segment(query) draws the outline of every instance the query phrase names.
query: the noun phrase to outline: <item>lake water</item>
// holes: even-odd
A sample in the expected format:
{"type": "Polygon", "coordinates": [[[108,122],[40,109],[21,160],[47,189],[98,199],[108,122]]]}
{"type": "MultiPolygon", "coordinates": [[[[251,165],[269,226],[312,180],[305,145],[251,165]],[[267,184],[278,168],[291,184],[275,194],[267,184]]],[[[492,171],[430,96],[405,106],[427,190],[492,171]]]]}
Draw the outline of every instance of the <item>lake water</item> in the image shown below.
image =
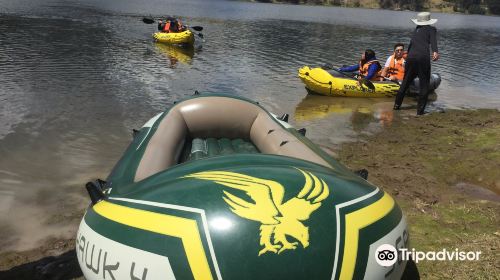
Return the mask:
{"type": "MultiPolygon", "coordinates": [[[[0,11],[0,250],[23,249],[31,247],[48,235],[73,235],[76,229],[75,223],[82,214],[74,209],[83,209],[88,202],[83,186],[90,179],[105,178],[130,141],[132,128],[138,128],[153,115],[168,108],[176,100],[191,95],[195,91],[223,92],[254,99],[277,114],[290,113],[293,125],[308,128],[308,137],[327,150],[334,151],[337,144],[355,139],[362,133],[390,125],[392,118],[392,99],[362,99],[307,96],[303,85],[296,75],[302,65],[319,66],[327,62],[337,65],[354,63],[365,48],[373,48],[383,61],[390,53],[395,42],[407,43],[414,26],[409,20],[416,13],[377,10],[265,4],[216,0],[159,1],[59,0],[52,1],[18,0],[1,0],[0,11]],[[153,43],[151,36],[157,26],[141,23],[142,16],[158,17],[166,14],[180,16],[187,24],[203,26],[205,41],[193,50],[182,50],[153,43]]],[[[441,74],[443,80],[434,102],[429,105],[430,111],[451,108],[500,108],[500,17],[441,14],[432,14],[439,19],[437,24],[441,59],[432,65],[433,72],[441,74]]]]}

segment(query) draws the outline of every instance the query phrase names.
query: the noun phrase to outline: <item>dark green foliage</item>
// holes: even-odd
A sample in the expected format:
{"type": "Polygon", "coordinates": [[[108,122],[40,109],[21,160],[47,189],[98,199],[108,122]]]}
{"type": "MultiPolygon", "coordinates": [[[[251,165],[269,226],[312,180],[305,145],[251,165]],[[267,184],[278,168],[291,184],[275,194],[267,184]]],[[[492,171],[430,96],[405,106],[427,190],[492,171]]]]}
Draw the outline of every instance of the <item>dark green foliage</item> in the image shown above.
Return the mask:
{"type": "Polygon", "coordinates": [[[379,3],[380,7],[384,9],[392,9],[394,6],[394,4],[392,0],[380,0],[379,3]]]}
{"type": "Polygon", "coordinates": [[[485,10],[479,5],[471,5],[468,10],[470,14],[483,14],[481,15],[485,14],[485,10]]]}
{"type": "Polygon", "coordinates": [[[484,1],[482,0],[447,0],[447,2],[453,3],[453,9],[455,12],[459,12],[473,14],[485,14],[486,12],[483,6],[484,6],[484,1]]]}
{"type": "MultiPolygon", "coordinates": [[[[444,0],[447,2],[452,4],[455,12],[474,14],[484,14],[488,13],[498,15],[500,15],[500,0],[444,0]]],[[[435,8],[439,9],[447,5],[439,4],[438,6],[430,7],[430,0],[378,0],[380,7],[384,9],[410,10],[415,11],[421,11],[435,8]]],[[[272,3],[272,2],[296,4],[304,4],[327,5],[340,6],[344,5],[345,0],[255,0],[258,2],[272,3]]],[[[361,7],[360,0],[355,0],[353,1],[349,1],[353,7],[361,7]]]]}
{"type": "Polygon", "coordinates": [[[491,14],[500,15],[500,0],[486,0],[486,1],[489,11],[491,14]]]}
{"type": "Polygon", "coordinates": [[[381,8],[386,9],[390,9],[409,10],[418,11],[423,10],[424,4],[428,4],[426,0],[379,0],[379,4],[381,8]]]}
{"type": "MultiPolygon", "coordinates": [[[[274,3],[272,2],[285,3],[296,4],[300,4],[301,1],[299,0],[280,0],[276,1],[270,0],[256,0],[257,2],[274,3]]],[[[312,2],[310,1],[302,1],[308,3],[308,2],[312,2]]],[[[316,0],[315,2],[317,2],[316,0]]]]}

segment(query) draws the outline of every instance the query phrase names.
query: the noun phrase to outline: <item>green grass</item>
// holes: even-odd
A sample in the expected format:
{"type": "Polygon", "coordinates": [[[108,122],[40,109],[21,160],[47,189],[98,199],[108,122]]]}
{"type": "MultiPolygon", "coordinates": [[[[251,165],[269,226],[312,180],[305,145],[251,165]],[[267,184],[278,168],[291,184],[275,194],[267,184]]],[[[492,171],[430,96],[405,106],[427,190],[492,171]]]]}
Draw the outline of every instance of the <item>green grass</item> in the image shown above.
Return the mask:
{"type": "Polygon", "coordinates": [[[439,251],[443,249],[466,251],[482,251],[480,261],[421,261],[417,265],[422,279],[499,279],[500,263],[500,203],[470,197],[453,187],[460,182],[470,183],[499,192],[498,185],[500,181],[500,112],[496,110],[456,111],[452,110],[442,114],[431,114],[421,118],[395,119],[392,126],[375,135],[369,136],[356,143],[344,144],[339,154],[340,161],[354,169],[366,168],[370,171],[369,181],[381,187],[393,195],[407,218],[410,230],[410,247],[420,251],[439,251]]]}

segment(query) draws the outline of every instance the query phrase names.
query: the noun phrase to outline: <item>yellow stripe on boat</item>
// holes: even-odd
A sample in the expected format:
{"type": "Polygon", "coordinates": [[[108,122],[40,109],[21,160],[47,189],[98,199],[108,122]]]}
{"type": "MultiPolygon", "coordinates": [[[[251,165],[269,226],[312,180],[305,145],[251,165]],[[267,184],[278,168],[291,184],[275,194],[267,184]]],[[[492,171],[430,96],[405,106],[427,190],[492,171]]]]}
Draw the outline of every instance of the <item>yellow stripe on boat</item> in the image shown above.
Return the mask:
{"type": "Polygon", "coordinates": [[[194,279],[205,279],[209,280],[213,279],[202,243],[196,220],[152,212],[111,203],[106,201],[102,201],[93,206],[94,211],[105,218],[124,225],[136,228],[169,236],[180,238],[182,242],[188,262],[193,274],[194,279]]]}
{"type": "Polygon", "coordinates": [[[348,279],[352,279],[354,274],[356,263],[359,239],[359,234],[360,230],[376,222],[384,217],[393,209],[396,201],[385,192],[383,197],[374,203],[356,211],[348,214],[345,217],[346,228],[345,231],[345,239],[343,262],[340,277],[341,280],[348,279]]]}

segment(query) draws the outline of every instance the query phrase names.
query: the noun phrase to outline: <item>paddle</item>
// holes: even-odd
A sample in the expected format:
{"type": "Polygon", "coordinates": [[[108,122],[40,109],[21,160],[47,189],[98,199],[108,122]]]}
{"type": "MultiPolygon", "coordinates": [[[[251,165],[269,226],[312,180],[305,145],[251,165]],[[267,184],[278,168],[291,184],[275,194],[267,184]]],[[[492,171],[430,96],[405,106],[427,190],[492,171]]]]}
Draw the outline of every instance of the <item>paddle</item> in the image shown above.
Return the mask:
{"type": "Polygon", "coordinates": [[[188,27],[193,29],[197,31],[202,31],[203,29],[203,27],[201,26],[188,26],[188,27]]]}
{"type": "MultiPolygon", "coordinates": [[[[197,33],[193,31],[202,31],[203,29],[203,27],[201,26],[192,26],[184,25],[188,28],[192,30],[191,31],[204,41],[204,35],[201,33],[197,33]]],[[[155,21],[156,20],[151,17],[145,17],[141,20],[145,23],[148,24],[153,24],[155,21]]]]}
{"type": "Polygon", "coordinates": [[[155,22],[156,21],[152,18],[148,18],[144,17],[142,20],[143,22],[147,24],[151,24],[155,22]]]}
{"type": "Polygon", "coordinates": [[[352,76],[338,70],[329,63],[325,63],[322,67],[323,69],[328,70],[332,70],[337,72],[341,74],[354,80],[360,81],[360,83],[361,83],[367,87],[372,90],[375,90],[375,87],[372,82],[364,78],[363,78],[359,80],[356,78],[352,76]]]}
{"type": "Polygon", "coordinates": [[[379,76],[380,77],[387,81],[389,81],[394,83],[400,86],[401,86],[401,83],[399,81],[395,81],[388,78],[387,77],[379,76]]]}
{"type": "Polygon", "coordinates": [[[198,37],[202,39],[203,42],[205,42],[204,39],[204,37],[202,33],[195,33],[198,37]]]}
{"type": "Polygon", "coordinates": [[[195,34],[201,39],[202,39],[202,42],[205,42],[204,37],[205,36],[201,33],[197,33],[192,30],[196,30],[199,31],[203,30],[203,27],[199,26],[188,26],[186,25],[187,28],[192,29],[191,31],[195,34]],[[198,29],[195,29],[196,28],[198,29]]]}
{"type": "MultiPolygon", "coordinates": [[[[150,17],[145,17],[142,19],[143,23],[149,24],[153,24],[155,21],[156,20],[150,17]]],[[[188,27],[194,30],[198,31],[202,31],[203,29],[203,27],[201,26],[189,26],[185,25],[188,27]]]]}

